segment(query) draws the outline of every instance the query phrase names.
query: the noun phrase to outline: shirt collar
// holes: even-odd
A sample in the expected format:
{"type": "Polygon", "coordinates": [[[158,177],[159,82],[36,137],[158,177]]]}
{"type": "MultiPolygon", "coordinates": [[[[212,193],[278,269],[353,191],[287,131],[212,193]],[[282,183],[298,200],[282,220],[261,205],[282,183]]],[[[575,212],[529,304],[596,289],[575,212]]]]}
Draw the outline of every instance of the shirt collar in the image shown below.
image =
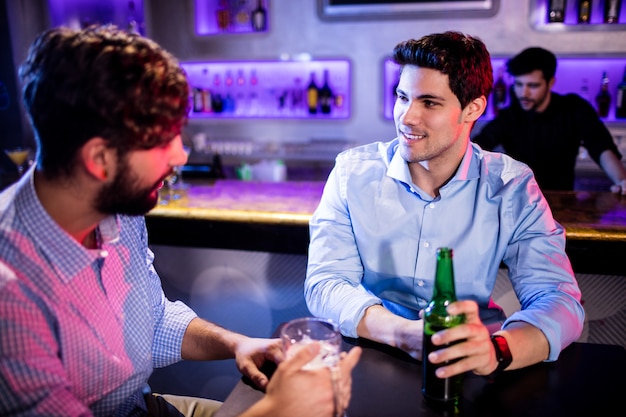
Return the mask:
{"type": "MultiPolygon", "coordinates": [[[[30,250],[42,251],[42,255],[54,268],[63,282],[68,282],[86,266],[99,259],[106,256],[106,250],[91,250],[84,247],[57,224],[50,216],[42,205],[36,193],[34,185],[34,167],[25,173],[18,186],[15,203],[17,214],[29,237],[33,242],[30,250]]],[[[99,223],[97,230],[102,245],[116,243],[119,239],[119,225],[117,216],[108,216],[99,223]]]]}
{"type": "MultiPolygon", "coordinates": [[[[463,181],[475,179],[480,176],[480,161],[483,157],[483,153],[480,147],[476,146],[473,142],[468,141],[464,156],[455,174],[448,184],[446,184],[443,188],[456,181],[463,181]]],[[[387,175],[412,187],[412,180],[408,166],[408,164],[397,150],[399,145],[398,139],[394,139],[390,144],[388,148],[387,159],[389,163],[387,171],[387,175]]]]}

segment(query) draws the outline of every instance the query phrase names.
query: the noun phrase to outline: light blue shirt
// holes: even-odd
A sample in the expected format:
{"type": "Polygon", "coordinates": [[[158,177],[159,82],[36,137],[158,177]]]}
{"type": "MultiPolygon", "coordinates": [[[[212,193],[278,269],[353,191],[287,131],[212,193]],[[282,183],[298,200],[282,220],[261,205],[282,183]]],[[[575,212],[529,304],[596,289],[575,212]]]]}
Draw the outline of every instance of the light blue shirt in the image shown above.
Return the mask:
{"type": "Polygon", "coordinates": [[[431,298],[434,282],[437,247],[452,247],[457,298],[475,300],[480,308],[481,318],[485,324],[506,325],[514,320],[527,322],[544,331],[550,346],[549,361],[556,360],[561,350],[579,337],[582,331],[584,311],[580,303],[581,294],[565,251],[565,231],[556,221],[529,168],[525,165],[503,154],[483,151],[479,146],[470,142],[460,166],[452,179],[440,189],[440,196],[433,198],[413,184],[407,164],[397,151],[398,139],[385,143],[377,142],[345,151],[339,155],[326,184],[321,201],[310,222],[310,242],[305,294],[308,307],[314,315],[330,318],[338,323],[343,335],[357,337],[356,328],[367,307],[378,304],[403,317],[415,319],[431,298]],[[510,279],[522,309],[507,318],[491,298],[498,270],[502,262],[508,267],[510,279]]]}
{"type": "Polygon", "coordinates": [[[167,300],[162,290],[160,279],[152,265],[153,255],[149,249],[144,217],[112,216],[102,221],[98,227],[100,248],[95,250],[86,249],[57,225],[44,210],[35,193],[31,169],[19,182],[0,194],[0,416],[112,416],[146,415],[142,394],[147,388],[147,381],[154,367],[162,367],[180,360],[182,339],[188,324],[196,315],[184,304],[167,300]]]}

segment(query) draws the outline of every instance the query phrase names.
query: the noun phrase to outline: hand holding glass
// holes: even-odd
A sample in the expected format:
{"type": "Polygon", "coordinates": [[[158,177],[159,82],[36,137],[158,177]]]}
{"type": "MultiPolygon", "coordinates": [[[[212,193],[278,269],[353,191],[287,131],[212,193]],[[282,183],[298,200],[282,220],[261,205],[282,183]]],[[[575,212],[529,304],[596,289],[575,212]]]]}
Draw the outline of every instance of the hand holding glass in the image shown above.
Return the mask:
{"type": "Polygon", "coordinates": [[[306,369],[316,369],[324,367],[332,367],[338,364],[341,344],[341,336],[337,326],[331,321],[319,318],[309,317],[291,320],[281,329],[281,337],[283,345],[283,349],[287,358],[291,357],[301,348],[311,343],[316,342],[320,343],[320,351],[316,357],[303,368],[306,369]]]}
{"type": "Polygon", "coordinates": [[[339,381],[340,377],[338,364],[340,359],[341,337],[338,326],[331,321],[321,318],[307,317],[293,320],[287,323],[281,330],[281,338],[283,346],[283,350],[286,358],[290,358],[300,349],[312,343],[319,343],[320,350],[317,356],[302,368],[310,370],[326,367],[331,368],[331,378],[333,386],[335,401],[335,416],[346,416],[339,405],[340,404],[341,392],[339,392],[339,381]]]}

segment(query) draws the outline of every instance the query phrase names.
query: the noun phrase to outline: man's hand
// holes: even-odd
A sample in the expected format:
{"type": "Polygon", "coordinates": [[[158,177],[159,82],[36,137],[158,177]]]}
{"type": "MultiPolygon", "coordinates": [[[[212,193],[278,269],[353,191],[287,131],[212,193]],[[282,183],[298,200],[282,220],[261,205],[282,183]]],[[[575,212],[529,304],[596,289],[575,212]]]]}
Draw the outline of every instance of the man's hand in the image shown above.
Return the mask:
{"type": "Polygon", "coordinates": [[[268,383],[268,377],[259,369],[268,361],[278,363],[282,362],[284,358],[280,339],[246,338],[238,343],[235,353],[235,358],[237,367],[241,373],[249,378],[261,389],[265,389],[268,383]]]}
{"type": "Polygon", "coordinates": [[[438,368],[436,373],[439,378],[444,378],[470,371],[480,375],[489,375],[497,368],[497,360],[488,329],[480,319],[478,305],[473,301],[459,301],[449,305],[447,311],[454,315],[466,314],[466,323],[435,333],[432,337],[432,343],[442,348],[429,354],[428,359],[433,363],[440,363],[459,359],[452,364],[438,368]],[[448,347],[443,346],[460,340],[460,342],[448,347]]]}
{"type": "Polygon", "coordinates": [[[626,178],[615,184],[610,187],[611,192],[618,194],[625,195],[626,195],[626,178]]]}

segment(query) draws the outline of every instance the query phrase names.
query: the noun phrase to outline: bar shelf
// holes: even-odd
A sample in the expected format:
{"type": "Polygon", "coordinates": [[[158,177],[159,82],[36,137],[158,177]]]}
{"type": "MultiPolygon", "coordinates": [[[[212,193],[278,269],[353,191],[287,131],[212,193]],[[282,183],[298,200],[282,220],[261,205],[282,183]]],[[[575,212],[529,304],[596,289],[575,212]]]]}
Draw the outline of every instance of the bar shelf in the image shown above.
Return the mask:
{"type": "Polygon", "coordinates": [[[191,102],[190,119],[235,119],[258,118],[336,120],[349,118],[351,111],[350,89],[351,75],[350,61],[346,59],[323,59],[317,60],[236,61],[214,61],[182,62],[181,66],[186,70],[191,86],[191,102]],[[319,104],[313,113],[309,110],[308,89],[312,78],[315,81],[319,104]],[[321,93],[327,78],[328,87],[327,94],[321,93]],[[327,97],[324,102],[321,97],[327,97]]]}
{"type": "Polygon", "coordinates": [[[108,1],[94,0],[48,0],[48,5],[50,17],[50,22],[53,27],[60,26],[66,26],[77,29],[88,26],[92,24],[113,24],[123,29],[145,35],[144,0],[112,0],[108,1]]]}
{"type": "Polygon", "coordinates": [[[199,36],[205,36],[225,34],[258,33],[266,32],[269,30],[270,18],[270,4],[269,0],[193,0],[194,10],[195,33],[199,36]]]}
{"type": "MultiPolygon", "coordinates": [[[[585,98],[596,108],[595,97],[600,89],[602,75],[606,71],[608,75],[611,98],[611,106],[608,116],[601,119],[609,126],[615,125],[626,126],[626,119],[620,119],[615,117],[615,107],[618,84],[622,82],[626,68],[626,56],[557,56],[557,72],[555,76],[556,80],[553,91],[561,94],[574,93],[578,94],[585,98]]],[[[394,93],[398,78],[398,67],[390,58],[386,58],[383,63],[383,118],[393,120],[394,93]]],[[[505,81],[507,85],[507,106],[511,93],[510,88],[513,82],[512,78],[506,73],[506,63],[509,57],[492,57],[492,64],[495,82],[498,72],[503,69],[505,81]]],[[[490,98],[487,111],[480,119],[486,121],[491,119],[495,116],[492,105],[492,99],[490,98]]]]}
{"type": "Polygon", "coordinates": [[[572,31],[626,31],[626,1],[622,0],[619,15],[618,23],[604,23],[604,4],[606,0],[591,0],[590,23],[578,23],[578,1],[570,0],[566,2],[566,4],[563,22],[549,22],[548,15],[550,0],[530,0],[529,15],[529,24],[534,30],[541,31],[557,32],[572,31]]]}

